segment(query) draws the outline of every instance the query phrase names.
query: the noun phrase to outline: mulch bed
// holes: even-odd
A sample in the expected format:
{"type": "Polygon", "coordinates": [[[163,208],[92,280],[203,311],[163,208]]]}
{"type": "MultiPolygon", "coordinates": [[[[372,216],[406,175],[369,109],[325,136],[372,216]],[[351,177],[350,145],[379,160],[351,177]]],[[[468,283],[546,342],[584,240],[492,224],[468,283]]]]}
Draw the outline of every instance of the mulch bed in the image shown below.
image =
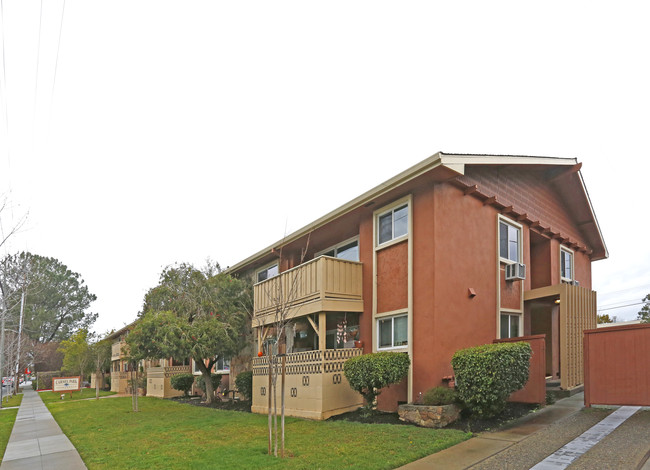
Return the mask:
{"type": "MultiPolygon", "coordinates": [[[[460,419],[446,427],[446,429],[455,429],[475,433],[498,429],[516,419],[524,416],[538,409],[538,405],[518,403],[508,403],[505,410],[498,416],[488,419],[475,419],[463,412],[460,419]]],[[[398,413],[375,411],[369,416],[364,416],[360,410],[354,411],[330,417],[327,421],[347,421],[372,424],[413,425],[399,420],[398,413]]],[[[210,408],[244,412],[251,412],[251,401],[217,400],[209,406],[202,401],[202,397],[176,397],[171,400],[181,403],[210,408]]]]}
{"type": "Polygon", "coordinates": [[[189,404],[195,406],[205,407],[224,410],[246,412],[251,413],[251,401],[225,400],[216,399],[213,403],[209,405],[202,401],[202,397],[195,396],[197,397],[179,397],[171,398],[170,400],[180,403],[189,404]]]}
{"type": "MultiPolygon", "coordinates": [[[[538,405],[525,404],[521,403],[508,403],[504,412],[497,416],[489,419],[478,419],[472,418],[463,413],[460,419],[446,427],[445,429],[457,429],[467,432],[478,433],[499,428],[518,418],[522,417],[537,409],[538,405]]],[[[329,421],[337,421],[341,420],[365,423],[374,423],[404,425],[412,425],[411,423],[407,423],[400,420],[397,413],[390,413],[378,411],[374,411],[370,416],[363,416],[360,410],[357,410],[328,418],[329,421]]]]}

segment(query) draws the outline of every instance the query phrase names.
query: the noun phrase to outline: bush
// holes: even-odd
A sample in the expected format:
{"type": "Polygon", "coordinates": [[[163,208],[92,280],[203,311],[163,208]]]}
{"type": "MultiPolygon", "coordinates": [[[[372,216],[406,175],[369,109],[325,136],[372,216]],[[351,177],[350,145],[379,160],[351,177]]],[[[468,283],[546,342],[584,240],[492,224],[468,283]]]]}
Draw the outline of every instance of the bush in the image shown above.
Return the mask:
{"type": "Polygon", "coordinates": [[[235,383],[239,393],[247,400],[250,400],[252,396],[252,386],[253,376],[252,371],[246,371],[238,374],[235,380],[235,383]]]}
{"type": "Polygon", "coordinates": [[[381,389],[389,385],[400,382],[408,373],[410,364],[410,360],[407,354],[403,353],[380,352],[378,353],[368,354],[355,357],[348,359],[344,365],[344,373],[352,389],[358,392],[364,397],[366,402],[365,407],[366,415],[373,409],[375,399],[379,394],[381,389]]]}
{"type": "Polygon", "coordinates": [[[52,389],[52,381],[53,377],[59,377],[63,376],[62,371],[50,371],[46,372],[38,372],[35,379],[31,379],[36,383],[37,388],[41,390],[48,390],[52,389]]]}
{"type": "Polygon", "coordinates": [[[494,416],[502,411],[505,407],[507,399],[511,393],[522,388],[528,380],[529,374],[529,363],[532,352],[530,345],[524,342],[490,344],[461,350],[456,352],[451,360],[456,379],[456,385],[459,397],[476,417],[486,418],[494,416]]]}
{"type": "MultiPolygon", "coordinates": [[[[216,393],[216,391],[220,384],[222,376],[221,374],[211,374],[211,378],[213,389],[216,393]]],[[[203,391],[205,395],[206,391],[203,375],[199,375],[196,379],[196,386],[203,391]]]]}
{"type": "Polygon", "coordinates": [[[427,405],[435,406],[442,405],[448,405],[453,403],[457,401],[457,393],[454,389],[446,387],[439,386],[430,389],[426,391],[422,398],[422,404],[427,405]]]}
{"type": "Polygon", "coordinates": [[[182,391],[186,397],[188,396],[194,382],[194,374],[181,374],[175,375],[171,377],[171,386],[176,390],[182,391]]]}

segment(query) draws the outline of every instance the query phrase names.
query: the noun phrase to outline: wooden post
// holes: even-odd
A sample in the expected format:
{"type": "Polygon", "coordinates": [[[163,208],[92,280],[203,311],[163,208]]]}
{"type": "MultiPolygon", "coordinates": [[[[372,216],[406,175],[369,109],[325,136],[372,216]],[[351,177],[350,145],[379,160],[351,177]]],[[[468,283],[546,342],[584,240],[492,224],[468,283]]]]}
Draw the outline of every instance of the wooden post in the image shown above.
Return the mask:
{"type": "Polygon", "coordinates": [[[319,312],[319,325],[318,323],[319,330],[319,350],[324,351],[326,348],[326,312],[319,312]]]}

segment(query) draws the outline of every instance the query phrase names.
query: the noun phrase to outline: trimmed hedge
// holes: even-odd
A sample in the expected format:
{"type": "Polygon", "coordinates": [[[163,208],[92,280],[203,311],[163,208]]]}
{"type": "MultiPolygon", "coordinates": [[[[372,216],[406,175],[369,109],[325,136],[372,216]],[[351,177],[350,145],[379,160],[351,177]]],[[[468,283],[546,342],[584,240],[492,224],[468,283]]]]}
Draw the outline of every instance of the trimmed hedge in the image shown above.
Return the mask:
{"type": "Polygon", "coordinates": [[[176,390],[184,392],[184,396],[188,396],[194,382],[194,374],[185,373],[172,376],[170,381],[172,387],[176,390]]]}
{"type": "Polygon", "coordinates": [[[505,408],[507,399],[511,393],[520,389],[525,385],[529,377],[529,363],[532,352],[530,345],[524,342],[506,343],[489,344],[457,351],[452,358],[452,366],[454,370],[456,386],[460,398],[476,417],[493,417],[505,408]]]}
{"type": "Polygon", "coordinates": [[[238,374],[235,380],[235,383],[238,391],[246,400],[250,400],[252,396],[252,385],[253,375],[252,371],[246,371],[238,374]]]}
{"type": "MultiPolygon", "coordinates": [[[[211,380],[214,392],[216,393],[217,389],[219,386],[222,378],[222,374],[211,374],[211,380]]],[[[196,378],[196,386],[203,391],[204,395],[206,391],[203,375],[198,375],[196,378]]]]}
{"type": "Polygon", "coordinates": [[[52,389],[52,381],[53,377],[59,377],[63,376],[62,371],[47,371],[45,372],[37,372],[36,377],[32,379],[33,387],[36,391],[37,387],[40,390],[48,390],[52,389]]]}
{"type": "Polygon", "coordinates": [[[422,398],[422,404],[431,406],[448,405],[456,402],[458,398],[457,393],[453,388],[438,386],[439,387],[434,387],[426,391],[422,398]]]}
{"type": "Polygon", "coordinates": [[[375,399],[380,393],[380,389],[392,384],[399,383],[408,373],[410,363],[410,359],[406,353],[379,352],[379,353],[368,354],[355,357],[348,359],[344,365],[344,374],[352,389],[360,393],[365,399],[365,409],[368,414],[373,408],[375,399]]]}

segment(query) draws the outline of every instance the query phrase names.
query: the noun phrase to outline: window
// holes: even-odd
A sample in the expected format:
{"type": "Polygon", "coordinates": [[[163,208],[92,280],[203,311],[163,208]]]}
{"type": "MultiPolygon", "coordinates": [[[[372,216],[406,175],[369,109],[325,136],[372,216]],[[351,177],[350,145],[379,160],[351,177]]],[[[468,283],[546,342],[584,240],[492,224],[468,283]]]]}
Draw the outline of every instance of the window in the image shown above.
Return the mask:
{"type": "MultiPolygon", "coordinates": [[[[214,366],[213,365],[212,372],[215,373],[221,373],[219,374],[229,373],[230,367],[230,359],[219,358],[214,366]]],[[[200,374],[201,372],[194,360],[192,360],[192,370],[194,374],[200,374]]]]}
{"type": "Polygon", "coordinates": [[[217,373],[229,373],[230,367],[230,359],[225,359],[227,358],[219,357],[214,367],[214,368],[217,373]]]}
{"type": "Polygon", "coordinates": [[[329,256],[352,261],[359,261],[359,243],[357,239],[352,240],[348,240],[336,246],[330,248],[322,252],[316,254],[316,257],[322,255],[329,256]]]}
{"type": "Polygon", "coordinates": [[[500,317],[500,339],[519,337],[520,336],[519,332],[520,318],[520,314],[506,314],[502,313],[500,317]]]}
{"type": "Polygon", "coordinates": [[[384,349],[404,347],[408,345],[408,325],[407,314],[398,316],[383,318],[377,320],[378,334],[378,349],[384,349]]]}
{"type": "Polygon", "coordinates": [[[261,282],[265,280],[273,277],[279,275],[278,264],[276,263],[257,271],[256,276],[257,282],[261,282]]]}
{"type": "Polygon", "coordinates": [[[520,248],[521,229],[500,219],[499,224],[499,254],[500,258],[517,263],[520,261],[520,248]]]}
{"type": "Polygon", "coordinates": [[[560,255],[560,264],[561,276],[562,280],[568,281],[572,281],[574,278],[573,252],[561,246],[560,255]]]}
{"type": "Polygon", "coordinates": [[[377,228],[378,244],[380,245],[408,234],[408,204],[404,204],[381,214],[377,217],[377,228]]]}

